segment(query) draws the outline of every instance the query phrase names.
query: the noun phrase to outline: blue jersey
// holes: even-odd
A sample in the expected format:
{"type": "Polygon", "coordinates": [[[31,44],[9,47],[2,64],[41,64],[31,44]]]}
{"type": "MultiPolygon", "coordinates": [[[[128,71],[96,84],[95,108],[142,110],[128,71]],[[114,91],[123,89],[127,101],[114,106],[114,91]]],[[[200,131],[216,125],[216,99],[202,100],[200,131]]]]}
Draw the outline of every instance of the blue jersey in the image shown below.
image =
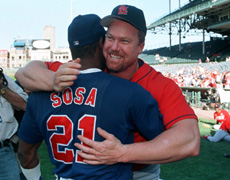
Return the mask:
{"type": "Polygon", "coordinates": [[[55,165],[54,174],[64,178],[80,179],[84,180],[93,179],[126,180],[132,178],[131,163],[118,163],[114,165],[90,165],[83,163],[83,160],[77,154],[78,149],[74,145],[75,142],[79,142],[77,135],[82,135],[96,141],[103,141],[104,139],[97,133],[96,128],[100,127],[108,132],[113,134],[124,144],[129,144],[134,142],[134,132],[138,131],[148,140],[152,139],[158,135],[163,131],[163,126],[162,117],[159,111],[157,102],[153,99],[151,94],[145,90],[139,85],[107,74],[103,72],[93,72],[95,73],[81,74],[79,75],[73,86],[67,88],[60,93],[54,92],[36,92],[31,94],[28,101],[26,110],[19,132],[19,136],[24,142],[32,144],[40,142],[44,139],[47,145],[51,162],[55,165]]]}

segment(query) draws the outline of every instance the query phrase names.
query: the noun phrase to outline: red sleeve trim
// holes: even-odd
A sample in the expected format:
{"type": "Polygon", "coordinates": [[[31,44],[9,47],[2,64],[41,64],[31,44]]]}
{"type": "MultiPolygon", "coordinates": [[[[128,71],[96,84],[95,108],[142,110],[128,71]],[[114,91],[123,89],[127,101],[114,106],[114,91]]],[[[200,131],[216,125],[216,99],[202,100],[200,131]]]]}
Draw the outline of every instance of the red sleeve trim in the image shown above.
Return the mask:
{"type": "Polygon", "coordinates": [[[168,129],[172,127],[172,124],[173,126],[176,122],[186,119],[196,119],[198,122],[198,119],[196,115],[194,114],[187,114],[189,115],[184,115],[176,118],[172,120],[165,125],[165,128],[168,129]]]}

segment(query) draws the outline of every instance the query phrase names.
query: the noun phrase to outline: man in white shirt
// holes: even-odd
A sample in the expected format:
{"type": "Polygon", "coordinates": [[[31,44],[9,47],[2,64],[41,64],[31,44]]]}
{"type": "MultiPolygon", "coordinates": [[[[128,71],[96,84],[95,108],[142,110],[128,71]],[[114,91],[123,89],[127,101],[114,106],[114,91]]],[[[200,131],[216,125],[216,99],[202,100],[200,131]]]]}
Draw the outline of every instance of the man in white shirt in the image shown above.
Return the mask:
{"type": "Polygon", "coordinates": [[[23,90],[22,88],[15,83],[13,79],[8,76],[3,74],[3,70],[1,68],[0,70],[0,180],[20,180],[19,171],[19,166],[18,166],[13,147],[11,141],[14,141],[14,136],[18,129],[18,123],[14,116],[14,110],[15,108],[20,109],[25,111],[26,107],[26,103],[28,96],[23,90]]]}

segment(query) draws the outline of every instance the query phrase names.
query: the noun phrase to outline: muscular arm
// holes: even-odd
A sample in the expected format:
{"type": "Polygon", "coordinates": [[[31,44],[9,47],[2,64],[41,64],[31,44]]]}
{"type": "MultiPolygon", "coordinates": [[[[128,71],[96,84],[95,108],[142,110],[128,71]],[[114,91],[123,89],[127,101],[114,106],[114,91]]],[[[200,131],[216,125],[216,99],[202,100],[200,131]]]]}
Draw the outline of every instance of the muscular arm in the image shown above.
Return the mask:
{"type": "Polygon", "coordinates": [[[41,144],[41,142],[34,144],[30,144],[26,143],[20,139],[19,140],[18,157],[20,162],[22,171],[25,176],[27,180],[38,180],[42,179],[41,175],[39,157],[37,151],[39,147],[41,144]]]}
{"type": "Polygon", "coordinates": [[[95,142],[81,136],[78,136],[80,140],[85,143],[92,147],[92,148],[87,147],[77,143],[75,144],[78,148],[82,150],[83,152],[78,151],[78,154],[84,158],[86,163],[93,164],[113,164],[119,162],[128,162],[150,164],[158,164],[171,162],[180,160],[186,158],[186,157],[197,156],[199,153],[200,138],[197,120],[193,119],[187,119],[178,122],[169,129],[158,136],[154,139],[150,141],[143,142],[126,145],[121,144],[119,140],[114,137],[113,135],[109,134],[104,131],[99,129],[99,132],[106,140],[102,142],[95,142]]]}
{"type": "Polygon", "coordinates": [[[18,155],[18,156],[21,166],[26,169],[31,169],[37,166],[39,162],[39,157],[37,151],[39,147],[41,144],[41,142],[40,142],[36,144],[29,144],[25,142],[20,139],[19,138],[18,155]]]}
{"type": "Polygon", "coordinates": [[[56,74],[52,71],[48,70],[48,68],[44,62],[42,61],[30,61],[25,67],[21,68],[15,73],[15,77],[24,88],[29,90],[31,91],[35,91],[44,90],[49,91],[53,90],[53,86],[52,86],[54,74],[56,74]]]}
{"type": "Polygon", "coordinates": [[[37,91],[41,90],[46,91],[62,91],[64,88],[72,85],[74,80],[76,80],[79,73],[79,70],[81,66],[79,63],[80,63],[80,59],[79,58],[74,61],[65,63],[59,67],[57,71],[56,72],[49,70],[45,63],[42,61],[32,61],[25,66],[25,67],[21,68],[15,73],[15,77],[24,88],[29,90],[32,91],[37,91]]]}
{"type": "Polygon", "coordinates": [[[144,146],[143,148],[143,144],[136,145],[134,142],[133,147],[130,146],[127,152],[132,152],[131,148],[136,148],[134,154],[126,154],[131,162],[139,163],[158,164],[171,162],[180,160],[188,157],[195,156],[199,155],[200,136],[198,127],[197,120],[193,119],[187,119],[178,122],[173,126],[169,129],[161,134],[150,142],[145,142],[144,146]],[[144,154],[143,152],[144,149],[144,154]]]}

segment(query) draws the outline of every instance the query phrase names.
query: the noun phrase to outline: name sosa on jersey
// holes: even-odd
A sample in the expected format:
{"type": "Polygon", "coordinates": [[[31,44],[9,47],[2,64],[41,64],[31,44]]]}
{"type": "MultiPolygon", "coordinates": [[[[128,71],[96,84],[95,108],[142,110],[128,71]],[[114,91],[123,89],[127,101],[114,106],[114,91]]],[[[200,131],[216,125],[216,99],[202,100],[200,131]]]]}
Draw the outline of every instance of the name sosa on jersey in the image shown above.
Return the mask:
{"type": "Polygon", "coordinates": [[[74,94],[70,87],[69,87],[64,90],[63,91],[62,97],[58,96],[58,92],[55,92],[50,95],[50,96],[52,102],[52,106],[55,108],[61,106],[63,102],[64,103],[67,105],[69,105],[73,103],[77,105],[82,105],[84,102],[84,105],[88,105],[94,107],[95,107],[95,103],[97,94],[97,90],[96,88],[92,88],[89,93],[85,100],[84,94],[86,93],[86,89],[83,87],[79,87],[75,90],[74,94]]]}

